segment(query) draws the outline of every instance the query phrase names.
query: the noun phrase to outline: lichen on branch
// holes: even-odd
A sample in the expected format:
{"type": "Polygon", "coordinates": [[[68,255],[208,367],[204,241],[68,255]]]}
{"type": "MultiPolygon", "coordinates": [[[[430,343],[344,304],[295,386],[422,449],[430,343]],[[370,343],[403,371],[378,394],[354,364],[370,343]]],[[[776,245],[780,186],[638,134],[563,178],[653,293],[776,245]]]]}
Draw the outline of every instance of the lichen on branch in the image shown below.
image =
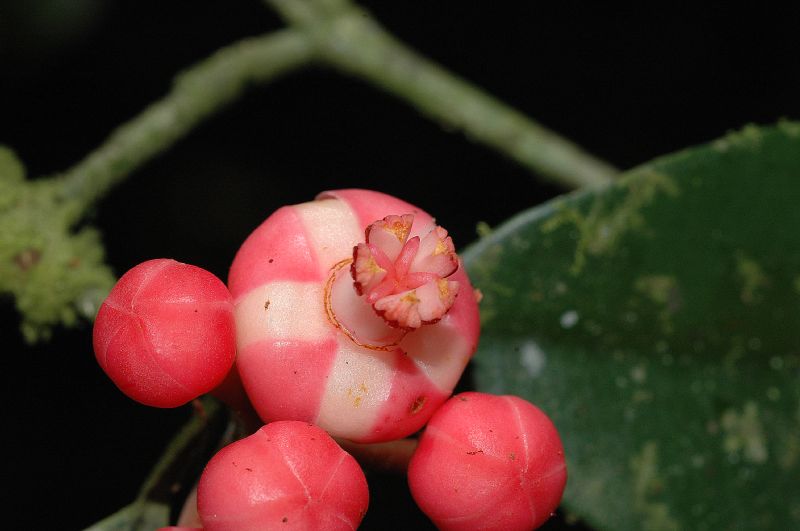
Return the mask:
{"type": "Polygon", "coordinates": [[[98,231],[89,227],[72,230],[73,205],[60,199],[58,183],[51,179],[26,180],[23,166],[10,149],[0,146],[0,295],[10,295],[15,299],[17,308],[22,318],[22,331],[26,340],[30,342],[49,337],[52,327],[60,323],[69,326],[75,324],[79,318],[92,319],[101,301],[113,284],[114,278],[109,268],[103,263],[104,253],[98,231]]]}

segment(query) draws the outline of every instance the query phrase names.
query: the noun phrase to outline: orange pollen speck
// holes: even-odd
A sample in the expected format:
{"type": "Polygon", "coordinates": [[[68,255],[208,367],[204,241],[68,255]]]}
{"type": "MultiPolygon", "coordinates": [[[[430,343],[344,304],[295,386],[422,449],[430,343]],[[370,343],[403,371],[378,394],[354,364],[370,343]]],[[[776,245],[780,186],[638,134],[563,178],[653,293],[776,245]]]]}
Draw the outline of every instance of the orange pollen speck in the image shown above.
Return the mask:
{"type": "Polygon", "coordinates": [[[412,415],[417,413],[422,410],[422,409],[425,404],[426,400],[426,396],[420,396],[415,399],[410,408],[410,412],[412,415]]]}
{"type": "Polygon", "coordinates": [[[402,300],[400,301],[412,304],[417,304],[421,301],[420,300],[416,295],[416,291],[411,291],[400,299],[402,300]]]}
{"type": "Polygon", "coordinates": [[[448,252],[448,248],[444,241],[442,240],[438,240],[435,248],[433,252],[433,256],[444,254],[448,252]]]}
{"type": "Polygon", "coordinates": [[[374,273],[378,273],[386,271],[378,265],[374,258],[375,257],[370,256],[368,262],[366,266],[369,272],[374,273]]]}
{"type": "Polygon", "coordinates": [[[400,242],[404,242],[407,238],[410,227],[409,227],[401,221],[395,221],[391,226],[387,227],[387,230],[391,231],[396,237],[400,242]]]}
{"type": "Polygon", "coordinates": [[[448,296],[450,291],[449,286],[447,281],[443,279],[438,279],[437,284],[440,296],[442,299],[446,299],[448,296]]]}

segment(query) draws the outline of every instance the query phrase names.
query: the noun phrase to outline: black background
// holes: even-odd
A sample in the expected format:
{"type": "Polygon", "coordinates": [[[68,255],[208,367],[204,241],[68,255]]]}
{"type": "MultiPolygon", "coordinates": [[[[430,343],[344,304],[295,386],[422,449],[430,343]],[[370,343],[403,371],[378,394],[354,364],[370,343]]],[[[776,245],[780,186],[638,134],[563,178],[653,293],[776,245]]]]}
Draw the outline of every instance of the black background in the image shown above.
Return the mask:
{"type": "MultiPolygon", "coordinates": [[[[620,168],[628,168],[662,154],[714,138],[750,122],[771,123],[782,117],[800,118],[797,32],[800,20],[799,8],[775,8],[764,2],[737,9],[724,3],[666,2],[624,4],[591,1],[531,2],[377,2],[362,2],[390,31],[432,58],[620,168]]],[[[377,188],[415,203],[436,216],[462,247],[474,239],[479,220],[494,225],[511,215],[563,192],[493,152],[439,127],[399,101],[363,83],[323,68],[304,70],[253,91],[117,187],[92,214],[92,221],[102,229],[110,263],[118,275],[147,258],[168,257],[205,267],[224,279],[234,253],[247,234],[279,205],[307,201],[320,190],[347,187],[377,188]]],[[[166,93],[174,74],[232,41],[282,27],[280,19],[256,0],[203,1],[0,0],[0,142],[14,148],[33,176],[49,175],[70,167],[98,145],[111,130],[166,93]]],[[[28,348],[22,341],[12,300],[0,300],[2,353],[5,456],[1,498],[10,504],[12,528],[36,529],[56,522],[59,529],[81,529],[129,502],[175,429],[189,416],[189,409],[157,410],[138,405],[121,395],[96,366],[91,349],[91,326],[56,333],[51,343],[28,348]]],[[[401,478],[373,478],[373,501],[364,529],[419,528],[424,519],[412,509],[401,478]]]]}

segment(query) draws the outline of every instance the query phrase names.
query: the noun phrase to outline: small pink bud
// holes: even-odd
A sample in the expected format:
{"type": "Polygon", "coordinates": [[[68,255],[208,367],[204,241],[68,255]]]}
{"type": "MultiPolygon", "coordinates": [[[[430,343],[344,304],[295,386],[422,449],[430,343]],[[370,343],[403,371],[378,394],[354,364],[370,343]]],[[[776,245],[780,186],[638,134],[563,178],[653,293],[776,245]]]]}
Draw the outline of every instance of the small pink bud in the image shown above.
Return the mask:
{"type": "Polygon", "coordinates": [[[265,426],[252,435],[226,446],[209,461],[201,477],[198,488],[198,511],[206,531],[240,531],[276,529],[297,530],[352,530],[357,528],[366,513],[369,501],[368,487],[363,473],[353,457],[339,447],[325,431],[315,426],[295,421],[278,421],[265,426]]]}
{"type": "Polygon", "coordinates": [[[201,268],[167,259],[156,259],[139,264],[122,276],[101,306],[95,321],[93,332],[94,351],[99,364],[121,391],[131,398],[144,404],[159,407],[178,407],[211,390],[221,383],[232,366],[235,356],[235,336],[232,298],[224,284],[211,273],[201,268]]]}
{"type": "Polygon", "coordinates": [[[425,429],[409,465],[408,478],[413,497],[420,507],[440,529],[461,531],[480,530],[512,531],[533,529],[543,524],[558,507],[566,482],[566,468],[563,448],[555,427],[543,412],[525,400],[514,396],[497,396],[469,391],[452,397],[435,413],[425,429]]]}

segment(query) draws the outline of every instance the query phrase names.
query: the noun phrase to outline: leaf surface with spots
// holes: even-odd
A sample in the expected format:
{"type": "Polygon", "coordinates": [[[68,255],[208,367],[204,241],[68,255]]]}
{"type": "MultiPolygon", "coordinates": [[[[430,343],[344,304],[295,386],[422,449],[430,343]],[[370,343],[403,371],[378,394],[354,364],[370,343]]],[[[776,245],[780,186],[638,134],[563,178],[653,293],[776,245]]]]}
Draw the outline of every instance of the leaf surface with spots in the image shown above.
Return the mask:
{"type": "Polygon", "coordinates": [[[600,529],[788,529],[800,526],[800,305],[800,123],[783,122],[773,127],[748,127],[709,144],[662,157],[626,173],[614,186],[568,195],[514,217],[468,249],[463,258],[475,284],[485,295],[481,304],[483,330],[474,370],[476,385],[482,391],[522,395],[546,410],[562,433],[570,475],[564,500],[566,509],[600,529]]]}

